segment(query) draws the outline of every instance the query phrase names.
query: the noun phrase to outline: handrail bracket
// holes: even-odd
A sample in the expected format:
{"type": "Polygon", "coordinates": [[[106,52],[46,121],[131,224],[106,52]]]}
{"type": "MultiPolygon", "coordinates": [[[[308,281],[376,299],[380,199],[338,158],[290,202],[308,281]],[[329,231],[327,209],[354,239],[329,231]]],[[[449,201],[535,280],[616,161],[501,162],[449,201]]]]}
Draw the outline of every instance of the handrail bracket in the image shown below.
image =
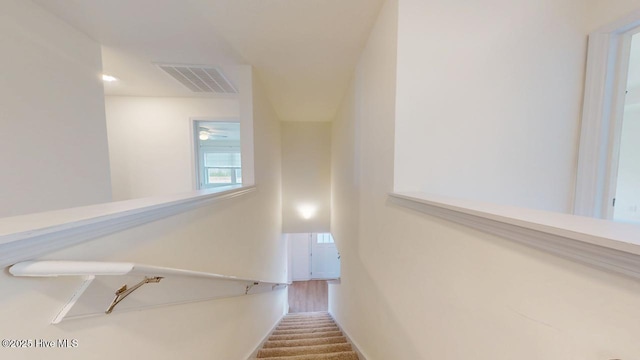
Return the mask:
{"type": "Polygon", "coordinates": [[[254,282],[250,285],[247,285],[245,291],[245,295],[247,295],[253,286],[258,285],[259,285],[259,282],[254,282]]]}
{"type": "Polygon", "coordinates": [[[149,283],[159,283],[164,277],[145,277],[144,279],[135,285],[130,288],[125,284],[121,287],[115,292],[115,297],[105,313],[108,314],[112,313],[116,305],[133,292],[142,286],[149,283]]]}

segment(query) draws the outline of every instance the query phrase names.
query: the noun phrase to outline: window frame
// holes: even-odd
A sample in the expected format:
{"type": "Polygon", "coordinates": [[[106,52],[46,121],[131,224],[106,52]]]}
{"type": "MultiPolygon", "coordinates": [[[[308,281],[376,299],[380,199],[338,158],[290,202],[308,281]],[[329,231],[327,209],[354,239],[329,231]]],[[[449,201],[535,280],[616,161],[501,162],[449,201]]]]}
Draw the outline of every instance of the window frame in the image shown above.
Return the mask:
{"type": "Polygon", "coordinates": [[[616,191],[617,170],[624,105],[631,39],[632,34],[637,33],[640,26],[640,10],[593,32],[589,36],[583,110],[577,168],[573,212],[577,215],[600,218],[611,220],[613,216],[613,201],[616,191]]]}
{"type": "Polygon", "coordinates": [[[331,233],[315,233],[316,237],[316,244],[320,245],[335,244],[335,241],[331,233]],[[326,237],[328,237],[329,241],[324,241],[325,236],[326,237]],[[321,236],[323,239],[323,241],[320,241],[321,236]]]}
{"type": "MultiPolygon", "coordinates": [[[[202,190],[225,186],[240,185],[245,185],[245,172],[244,155],[242,150],[243,146],[242,124],[239,118],[216,118],[194,117],[190,119],[191,123],[192,158],[194,167],[192,173],[194,176],[194,188],[197,190],[202,190]],[[232,183],[228,184],[222,184],[210,186],[205,186],[204,157],[204,153],[200,151],[199,142],[199,123],[203,122],[208,123],[212,122],[229,123],[238,123],[240,126],[240,145],[237,149],[241,157],[241,166],[239,169],[242,171],[241,182],[237,184],[232,183]]],[[[234,169],[232,177],[235,177],[235,167],[231,167],[230,169],[234,169]]]]}
{"type": "MultiPolygon", "coordinates": [[[[242,170],[242,165],[240,167],[233,167],[213,166],[215,167],[206,166],[205,154],[210,153],[236,153],[240,154],[240,158],[242,158],[241,147],[232,147],[230,148],[226,147],[206,146],[198,149],[198,170],[200,171],[204,170],[199,176],[200,187],[204,189],[207,188],[212,188],[221,186],[238,185],[242,185],[242,180],[238,183],[236,170],[242,170]],[[207,181],[209,169],[231,169],[231,174],[232,182],[230,183],[208,184],[207,181]]],[[[240,160],[241,164],[243,160],[240,160]]]]}

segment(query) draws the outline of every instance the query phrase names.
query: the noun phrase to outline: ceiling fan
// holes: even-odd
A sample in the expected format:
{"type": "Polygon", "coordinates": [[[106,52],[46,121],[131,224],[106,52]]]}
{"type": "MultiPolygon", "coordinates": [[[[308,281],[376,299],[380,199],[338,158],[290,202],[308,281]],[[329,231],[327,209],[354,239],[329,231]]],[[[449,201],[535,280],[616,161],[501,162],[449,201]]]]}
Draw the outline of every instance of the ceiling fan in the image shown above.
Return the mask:
{"type": "Polygon", "coordinates": [[[213,129],[211,129],[204,127],[199,127],[198,130],[199,139],[205,141],[203,140],[216,139],[223,139],[228,137],[229,136],[224,134],[226,132],[213,129]]]}

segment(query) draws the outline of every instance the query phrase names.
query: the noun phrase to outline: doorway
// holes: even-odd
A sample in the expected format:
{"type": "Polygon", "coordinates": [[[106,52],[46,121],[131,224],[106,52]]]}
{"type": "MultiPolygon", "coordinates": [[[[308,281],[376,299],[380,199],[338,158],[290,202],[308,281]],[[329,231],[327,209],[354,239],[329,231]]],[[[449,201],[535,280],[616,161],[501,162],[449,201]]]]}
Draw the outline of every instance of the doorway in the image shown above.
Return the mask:
{"type": "Polygon", "coordinates": [[[640,166],[638,166],[638,124],[640,117],[640,68],[636,65],[640,56],[640,13],[636,12],[628,15],[589,34],[589,41],[583,112],[574,207],[574,214],[618,221],[640,223],[640,190],[640,166]]]}
{"type": "Polygon", "coordinates": [[[299,233],[297,234],[287,234],[289,241],[289,252],[291,255],[289,259],[289,263],[291,271],[291,281],[300,281],[335,279],[340,278],[340,256],[333,238],[330,233],[299,233]]]}
{"type": "Polygon", "coordinates": [[[297,233],[295,234],[286,234],[289,248],[289,280],[292,284],[289,288],[289,312],[328,311],[328,280],[338,279],[340,275],[340,256],[331,233],[297,233]]]}
{"type": "Polygon", "coordinates": [[[613,221],[640,223],[640,214],[638,210],[640,203],[640,33],[635,33],[631,38],[626,87],[620,130],[620,134],[616,136],[614,145],[617,152],[617,166],[614,170],[615,178],[615,188],[613,206],[613,221]]]}

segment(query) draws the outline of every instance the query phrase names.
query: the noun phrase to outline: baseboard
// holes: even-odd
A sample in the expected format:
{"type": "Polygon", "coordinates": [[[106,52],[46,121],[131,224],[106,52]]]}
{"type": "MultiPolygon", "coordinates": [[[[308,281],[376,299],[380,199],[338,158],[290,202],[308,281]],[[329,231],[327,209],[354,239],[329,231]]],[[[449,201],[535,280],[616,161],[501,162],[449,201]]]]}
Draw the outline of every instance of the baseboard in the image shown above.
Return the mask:
{"type": "Polygon", "coordinates": [[[360,350],[360,346],[350,337],[348,331],[345,330],[340,324],[333,314],[330,311],[330,313],[338,327],[343,333],[347,340],[352,346],[353,349],[357,354],[360,360],[367,360],[368,357],[360,350]]]}

